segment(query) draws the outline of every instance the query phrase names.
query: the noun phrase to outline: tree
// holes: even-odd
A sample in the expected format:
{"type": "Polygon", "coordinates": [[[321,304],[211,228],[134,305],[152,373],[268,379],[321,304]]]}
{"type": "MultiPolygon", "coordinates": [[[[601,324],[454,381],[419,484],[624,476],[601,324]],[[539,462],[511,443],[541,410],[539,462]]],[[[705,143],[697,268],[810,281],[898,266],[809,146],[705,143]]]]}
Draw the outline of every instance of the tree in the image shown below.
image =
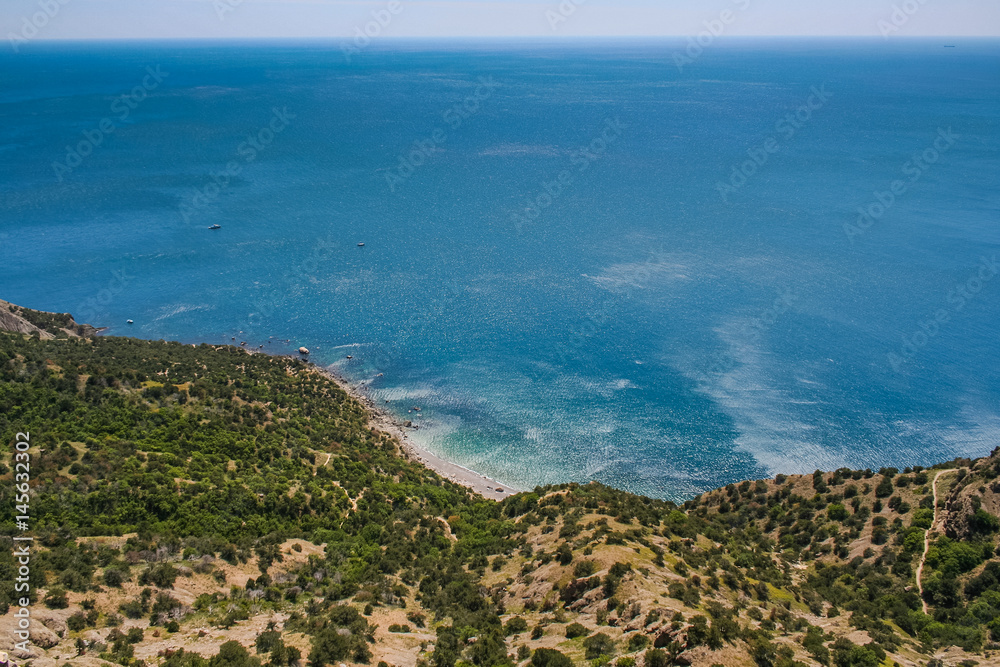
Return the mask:
{"type": "Polygon", "coordinates": [[[829,505],[827,512],[829,518],[834,521],[842,521],[848,518],[849,514],[844,505],[835,503],[829,505]]]}
{"type": "Polygon", "coordinates": [[[310,667],[322,667],[345,659],[349,653],[350,645],[347,638],[339,633],[336,627],[329,626],[313,636],[312,647],[309,656],[310,667]]]}
{"type": "Polygon", "coordinates": [[[528,627],[527,621],[523,618],[519,616],[516,616],[507,621],[507,622],[504,626],[504,632],[507,636],[521,633],[526,631],[528,627]]]}
{"type": "Polygon", "coordinates": [[[567,656],[556,649],[540,648],[535,650],[530,663],[531,667],[573,667],[573,661],[567,656]]]}
{"type": "Polygon", "coordinates": [[[221,645],[218,654],[209,661],[209,667],[260,667],[260,661],[250,656],[249,652],[238,642],[232,640],[221,645]]]}
{"type": "Polygon", "coordinates": [[[989,535],[1000,530],[1000,520],[995,515],[990,514],[980,507],[975,512],[969,519],[969,526],[973,533],[984,535],[989,535]]]}
{"type": "Polygon", "coordinates": [[[615,647],[614,641],[605,633],[597,633],[585,639],[583,643],[587,659],[596,659],[603,655],[609,656],[613,655],[615,647]]]}
{"type": "Polygon", "coordinates": [[[883,476],[875,491],[876,498],[882,498],[889,497],[894,491],[890,476],[883,476]]]}
{"type": "Polygon", "coordinates": [[[651,649],[645,652],[644,663],[645,667],[669,667],[669,660],[666,652],[661,649],[651,649]]]}
{"type": "Polygon", "coordinates": [[[879,667],[884,657],[884,650],[881,657],[872,645],[860,646],[855,644],[846,638],[842,637],[836,640],[833,645],[833,660],[835,667],[879,667]]]}

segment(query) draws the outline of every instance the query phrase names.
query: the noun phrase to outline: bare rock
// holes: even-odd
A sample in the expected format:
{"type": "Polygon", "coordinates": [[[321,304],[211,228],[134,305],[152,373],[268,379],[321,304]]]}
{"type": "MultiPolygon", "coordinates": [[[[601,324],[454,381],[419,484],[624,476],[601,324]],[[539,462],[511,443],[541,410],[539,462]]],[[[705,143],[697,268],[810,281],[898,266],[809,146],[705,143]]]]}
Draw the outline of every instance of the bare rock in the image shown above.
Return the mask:
{"type": "Polygon", "coordinates": [[[57,634],[42,624],[32,625],[31,632],[31,642],[40,648],[47,650],[59,644],[60,638],[57,634]]]}
{"type": "Polygon", "coordinates": [[[628,632],[635,631],[644,628],[644,620],[641,616],[633,619],[624,627],[625,631],[628,632]]]}
{"type": "Polygon", "coordinates": [[[27,649],[16,649],[11,652],[15,657],[21,660],[30,660],[38,658],[41,653],[30,644],[29,644],[27,649]]]}
{"type": "Polygon", "coordinates": [[[60,637],[64,637],[68,631],[68,627],[65,621],[59,618],[53,617],[39,617],[38,620],[47,628],[56,634],[60,637]]]}

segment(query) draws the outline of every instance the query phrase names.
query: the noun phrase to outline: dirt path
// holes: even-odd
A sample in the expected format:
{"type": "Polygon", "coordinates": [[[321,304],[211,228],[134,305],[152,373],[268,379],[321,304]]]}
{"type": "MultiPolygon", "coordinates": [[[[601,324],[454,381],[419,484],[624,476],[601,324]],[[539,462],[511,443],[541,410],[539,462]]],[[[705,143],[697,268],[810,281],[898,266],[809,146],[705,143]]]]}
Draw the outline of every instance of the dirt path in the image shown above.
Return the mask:
{"type": "Polygon", "coordinates": [[[932,533],[936,527],[938,519],[938,505],[937,482],[939,477],[944,474],[950,472],[955,472],[956,469],[939,471],[935,476],[932,482],[933,506],[933,517],[931,527],[925,531],[925,535],[923,553],[919,564],[916,571],[916,579],[918,590],[922,603],[923,613],[928,614],[928,606],[926,602],[923,598],[922,576],[931,537],[932,533]]]}

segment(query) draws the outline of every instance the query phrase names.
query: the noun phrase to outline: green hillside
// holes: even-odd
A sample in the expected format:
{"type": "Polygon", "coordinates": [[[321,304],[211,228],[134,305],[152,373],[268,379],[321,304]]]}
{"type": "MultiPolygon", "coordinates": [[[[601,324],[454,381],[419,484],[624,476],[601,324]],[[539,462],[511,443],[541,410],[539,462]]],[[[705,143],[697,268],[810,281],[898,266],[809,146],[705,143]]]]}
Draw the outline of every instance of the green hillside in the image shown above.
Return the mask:
{"type": "Polygon", "coordinates": [[[498,503],[484,499],[405,458],[396,440],[372,427],[366,410],[324,374],[299,360],[248,353],[238,348],[98,337],[41,339],[20,333],[0,333],[0,432],[7,445],[0,469],[4,479],[0,592],[3,632],[14,625],[15,537],[15,444],[18,432],[30,432],[30,531],[36,538],[30,578],[38,635],[23,656],[34,664],[199,666],[380,664],[405,666],[606,664],[837,665],[991,664],[1000,649],[1000,565],[997,554],[1000,454],[925,469],[834,472],[733,484],[677,506],[592,484],[541,488],[498,503]],[[928,528],[932,531],[920,584],[916,580],[928,528]]]}

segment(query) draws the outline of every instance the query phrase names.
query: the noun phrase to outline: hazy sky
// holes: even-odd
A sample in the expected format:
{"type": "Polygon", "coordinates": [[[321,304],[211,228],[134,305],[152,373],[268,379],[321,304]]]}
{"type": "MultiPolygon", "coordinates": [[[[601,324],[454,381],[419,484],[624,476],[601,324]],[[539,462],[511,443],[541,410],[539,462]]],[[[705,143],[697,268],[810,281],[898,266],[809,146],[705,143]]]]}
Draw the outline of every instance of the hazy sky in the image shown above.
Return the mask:
{"type": "Polygon", "coordinates": [[[845,35],[903,37],[937,35],[968,36],[1000,34],[1000,0],[450,0],[0,0],[0,28],[5,39],[32,29],[25,22],[35,22],[37,39],[95,38],[338,37],[353,35],[380,14],[386,26],[369,25],[369,31],[383,37],[500,36],[540,37],[694,35],[705,28],[705,23],[726,19],[721,32],[726,35],[845,35]]]}

